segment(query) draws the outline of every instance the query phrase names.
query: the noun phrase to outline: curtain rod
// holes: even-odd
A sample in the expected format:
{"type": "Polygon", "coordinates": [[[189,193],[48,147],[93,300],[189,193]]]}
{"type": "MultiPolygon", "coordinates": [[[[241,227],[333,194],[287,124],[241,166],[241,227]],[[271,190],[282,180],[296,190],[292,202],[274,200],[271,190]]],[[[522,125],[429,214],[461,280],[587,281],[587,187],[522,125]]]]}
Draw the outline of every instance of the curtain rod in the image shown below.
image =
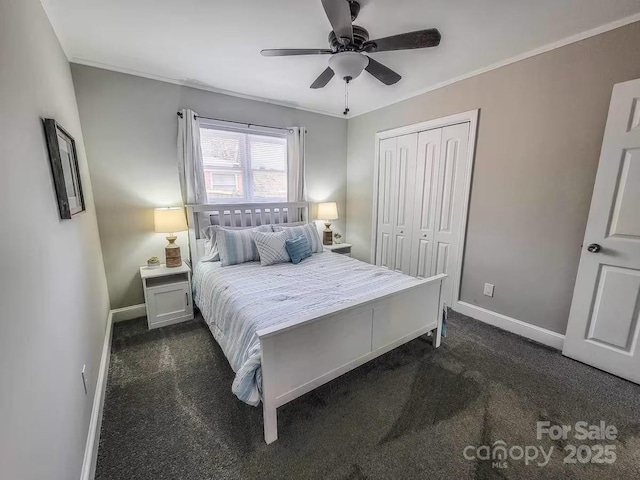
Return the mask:
{"type": "MultiPolygon", "coordinates": [[[[243,122],[233,121],[208,117],[200,116],[194,114],[194,118],[199,118],[216,121],[229,123],[233,123],[241,125],[245,125],[249,128],[253,126],[256,127],[260,127],[280,130],[284,130],[289,132],[293,132],[292,128],[287,128],[270,126],[266,125],[254,124],[243,122]]],[[[183,112],[177,112],[177,115],[181,118],[183,118],[183,112]]]]}

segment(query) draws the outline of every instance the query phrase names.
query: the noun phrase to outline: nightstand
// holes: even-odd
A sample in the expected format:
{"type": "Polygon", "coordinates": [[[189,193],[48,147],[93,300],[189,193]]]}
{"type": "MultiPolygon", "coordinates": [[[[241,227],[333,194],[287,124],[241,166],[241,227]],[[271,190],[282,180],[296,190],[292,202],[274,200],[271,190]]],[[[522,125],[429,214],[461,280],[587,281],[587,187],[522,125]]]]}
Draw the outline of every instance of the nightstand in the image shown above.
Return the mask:
{"type": "Polygon", "coordinates": [[[331,252],[345,255],[351,257],[351,250],[352,244],[344,243],[328,245],[323,245],[323,250],[331,252]]]}
{"type": "Polygon", "coordinates": [[[159,267],[152,268],[146,267],[140,267],[140,275],[142,280],[147,313],[148,328],[152,329],[185,321],[194,318],[191,285],[191,268],[184,262],[181,267],[167,267],[163,264],[159,267]]]}

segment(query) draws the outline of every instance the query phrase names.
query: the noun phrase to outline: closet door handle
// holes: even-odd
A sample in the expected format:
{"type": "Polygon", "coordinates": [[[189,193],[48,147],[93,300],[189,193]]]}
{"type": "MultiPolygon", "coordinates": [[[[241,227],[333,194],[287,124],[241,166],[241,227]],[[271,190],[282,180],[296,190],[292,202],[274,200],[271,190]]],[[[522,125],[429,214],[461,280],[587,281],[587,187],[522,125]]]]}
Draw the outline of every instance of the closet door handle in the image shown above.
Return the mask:
{"type": "Polygon", "coordinates": [[[189,305],[189,297],[187,292],[185,292],[186,304],[188,307],[189,305]]]}

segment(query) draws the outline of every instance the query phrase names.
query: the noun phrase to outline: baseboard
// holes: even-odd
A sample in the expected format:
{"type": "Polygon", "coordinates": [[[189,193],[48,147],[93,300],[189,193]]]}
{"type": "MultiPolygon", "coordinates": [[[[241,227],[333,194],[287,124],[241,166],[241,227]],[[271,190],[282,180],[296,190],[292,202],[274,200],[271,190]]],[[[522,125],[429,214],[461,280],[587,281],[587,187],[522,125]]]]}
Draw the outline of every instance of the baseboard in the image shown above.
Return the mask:
{"type": "Polygon", "coordinates": [[[113,321],[114,323],[114,309],[108,315],[104,341],[92,409],[81,474],[81,480],[91,480],[95,477],[95,472],[104,404],[106,390],[111,348],[113,321]]]}
{"type": "Polygon", "coordinates": [[[123,321],[130,320],[146,316],[146,304],[139,304],[131,306],[112,310],[111,311],[114,323],[123,321]]]}
{"type": "Polygon", "coordinates": [[[483,322],[554,348],[562,350],[564,342],[565,336],[556,332],[521,321],[493,311],[464,302],[457,301],[453,307],[453,310],[483,322]]]}

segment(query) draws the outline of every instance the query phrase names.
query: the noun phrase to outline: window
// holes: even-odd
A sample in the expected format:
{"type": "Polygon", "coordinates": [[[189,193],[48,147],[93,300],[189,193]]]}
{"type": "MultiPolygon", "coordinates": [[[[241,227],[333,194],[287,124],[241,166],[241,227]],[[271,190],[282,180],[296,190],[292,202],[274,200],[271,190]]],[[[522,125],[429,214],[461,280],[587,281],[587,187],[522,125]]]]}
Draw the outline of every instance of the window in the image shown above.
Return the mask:
{"type": "Polygon", "coordinates": [[[285,136],[268,133],[252,133],[235,130],[226,130],[216,126],[201,124],[200,132],[206,190],[209,203],[251,203],[287,201],[287,140],[285,136]]]}

